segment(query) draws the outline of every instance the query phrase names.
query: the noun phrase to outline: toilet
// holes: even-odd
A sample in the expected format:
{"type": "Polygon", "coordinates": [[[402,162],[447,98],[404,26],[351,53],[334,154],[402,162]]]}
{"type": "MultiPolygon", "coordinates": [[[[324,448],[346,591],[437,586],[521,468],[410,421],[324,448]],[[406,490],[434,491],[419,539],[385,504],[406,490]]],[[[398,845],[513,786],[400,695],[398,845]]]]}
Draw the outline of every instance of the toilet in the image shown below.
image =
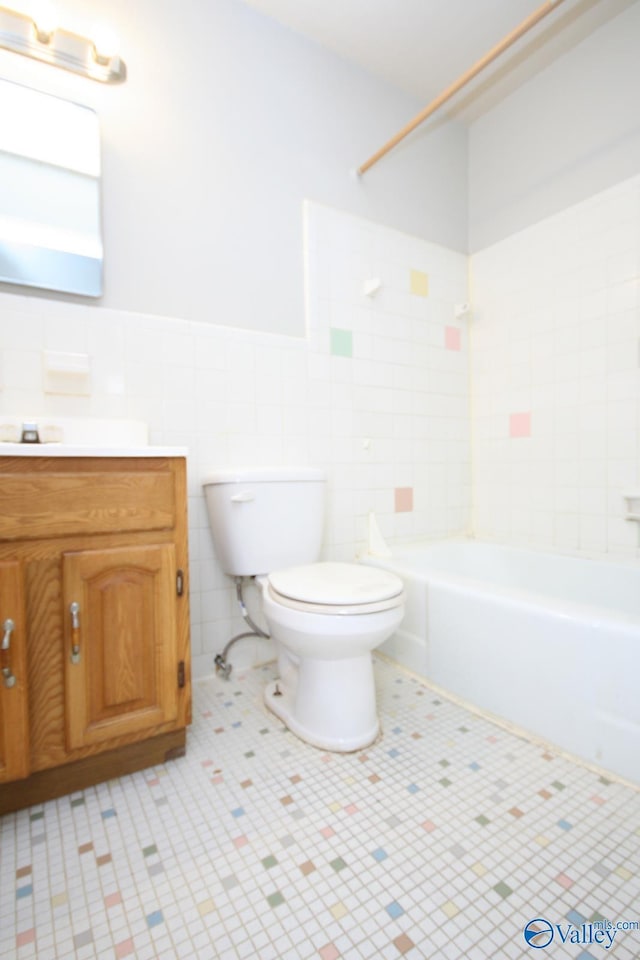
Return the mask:
{"type": "Polygon", "coordinates": [[[254,577],[261,586],[263,612],[277,649],[279,679],[265,687],[265,704],[298,737],[318,748],[348,753],[371,744],[380,733],[371,652],[395,632],[404,614],[403,583],[397,576],[383,570],[354,563],[318,562],[322,541],[326,479],[323,471],[312,468],[213,470],[202,480],[217,560],[230,577],[254,577]]]}

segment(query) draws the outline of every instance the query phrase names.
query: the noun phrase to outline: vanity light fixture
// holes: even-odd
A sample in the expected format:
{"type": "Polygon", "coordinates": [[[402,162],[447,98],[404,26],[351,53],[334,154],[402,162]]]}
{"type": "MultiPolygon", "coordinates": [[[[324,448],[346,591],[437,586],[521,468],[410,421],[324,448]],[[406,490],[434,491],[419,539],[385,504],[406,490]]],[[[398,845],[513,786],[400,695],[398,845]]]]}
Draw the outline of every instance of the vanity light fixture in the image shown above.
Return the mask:
{"type": "Polygon", "coordinates": [[[53,26],[43,22],[39,24],[31,17],[0,5],[0,48],[27,56],[53,66],[62,68],[103,83],[119,83],[126,79],[126,64],[116,55],[99,49],[94,40],[79,35],[63,27],[53,26]]]}

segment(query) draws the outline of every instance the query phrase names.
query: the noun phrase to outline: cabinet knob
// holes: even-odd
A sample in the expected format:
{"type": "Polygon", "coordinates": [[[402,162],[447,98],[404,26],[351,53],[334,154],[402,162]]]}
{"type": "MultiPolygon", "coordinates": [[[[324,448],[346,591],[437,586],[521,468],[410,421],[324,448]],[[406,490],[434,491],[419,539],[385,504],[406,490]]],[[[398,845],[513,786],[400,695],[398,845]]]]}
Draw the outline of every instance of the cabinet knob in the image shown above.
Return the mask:
{"type": "Polygon", "coordinates": [[[11,645],[11,636],[15,628],[15,623],[11,618],[7,618],[3,624],[4,633],[0,647],[0,667],[5,687],[10,688],[16,684],[16,678],[11,669],[10,649],[11,645]]]}
{"type": "Polygon", "coordinates": [[[71,617],[71,651],[70,658],[72,663],[76,664],[80,662],[80,605],[77,601],[70,602],[69,610],[71,617]]]}

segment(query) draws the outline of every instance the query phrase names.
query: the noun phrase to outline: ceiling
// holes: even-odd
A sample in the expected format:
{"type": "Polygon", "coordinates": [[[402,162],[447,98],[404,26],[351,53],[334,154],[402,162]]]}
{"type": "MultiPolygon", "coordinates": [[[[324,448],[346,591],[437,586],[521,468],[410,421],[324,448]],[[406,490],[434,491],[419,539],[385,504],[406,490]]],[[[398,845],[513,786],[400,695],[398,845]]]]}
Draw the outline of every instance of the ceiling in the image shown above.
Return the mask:
{"type": "MultiPolygon", "coordinates": [[[[272,18],[413,96],[426,105],[542,4],[543,0],[244,0],[254,9],[272,18]]],[[[471,122],[610,19],[640,0],[565,0],[453,99],[447,109],[467,122],[471,122]]]]}

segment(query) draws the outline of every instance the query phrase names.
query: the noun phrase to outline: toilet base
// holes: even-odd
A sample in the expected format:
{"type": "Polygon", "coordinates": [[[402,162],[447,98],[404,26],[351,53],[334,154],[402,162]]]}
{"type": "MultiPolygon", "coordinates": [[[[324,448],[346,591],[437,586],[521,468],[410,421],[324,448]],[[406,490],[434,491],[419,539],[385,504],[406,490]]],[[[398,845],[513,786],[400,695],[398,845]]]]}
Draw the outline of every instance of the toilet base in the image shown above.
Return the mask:
{"type": "Polygon", "coordinates": [[[376,708],[374,676],[371,655],[367,655],[336,661],[302,659],[297,667],[288,671],[285,679],[270,683],[264,690],[265,705],[300,739],[318,748],[341,753],[353,752],[368,746],[377,739],[380,729],[376,708]]]}

